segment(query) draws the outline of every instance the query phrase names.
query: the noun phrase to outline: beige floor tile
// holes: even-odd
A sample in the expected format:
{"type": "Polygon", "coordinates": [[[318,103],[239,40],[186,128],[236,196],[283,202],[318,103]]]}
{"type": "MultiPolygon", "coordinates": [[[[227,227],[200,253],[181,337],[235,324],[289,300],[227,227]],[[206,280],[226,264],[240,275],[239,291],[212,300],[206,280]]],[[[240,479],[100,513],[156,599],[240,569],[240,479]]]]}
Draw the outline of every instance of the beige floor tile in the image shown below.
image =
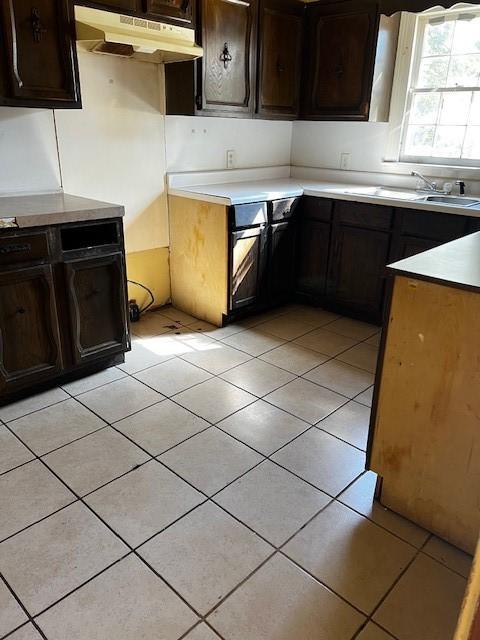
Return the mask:
{"type": "Polygon", "coordinates": [[[129,544],[134,547],[138,546],[205,500],[204,496],[198,492],[156,461],[152,461],[96,491],[86,498],[87,502],[101,518],[129,544]]]}
{"type": "Polygon", "coordinates": [[[214,339],[221,340],[235,334],[245,330],[245,326],[238,324],[231,324],[224,327],[218,327],[202,321],[195,322],[188,326],[193,330],[199,331],[203,334],[214,339]]]}
{"type": "Polygon", "coordinates": [[[146,461],[150,457],[126,438],[109,427],[108,427],[44,456],[44,460],[53,471],[74,491],[79,495],[84,495],[98,488],[102,485],[127,472],[136,466],[146,461]]]}
{"type": "Polygon", "coordinates": [[[142,316],[140,321],[131,324],[131,331],[133,335],[140,337],[151,337],[165,333],[172,330],[177,324],[170,318],[163,314],[156,312],[148,312],[142,316]]]}
{"type": "Polygon", "coordinates": [[[123,433],[154,456],[158,455],[210,426],[209,424],[189,411],[167,399],[118,422],[114,423],[115,428],[123,433]]]}
{"type": "Polygon", "coordinates": [[[126,554],[129,549],[86,507],[78,502],[73,504],[0,544],[0,564],[5,577],[31,614],[35,615],[126,554]]]}
{"type": "Polygon", "coordinates": [[[253,356],[259,356],[283,344],[286,341],[274,336],[263,333],[256,328],[252,328],[228,337],[222,340],[224,343],[243,351],[253,356]]]}
{"type": "Polygon", "coordinates": [[[339,318],[339,315],[322,309],[308,306],[303,306],[297,305],[297,308],[292,307],[288,312],[288,316],[293,319],[297,319],[310,325],[314,328],[318,328],[326,325],[339,318]]]}
{"type": "Polygon", "coordinates": [[[381,331],[377,332],[377,333],[366,340],[366,343],[374,346],[378,348],[380,346],[382,333],[381,331]]]}
{"type": "Polygon", "coordinates": [[[301,433],[309,428],[309,424],[261,400],[257,401],[217,424],[223,430],[267,456],[286,444],[301,433]]]}
{"type": "Polygon", "coordinates": [[[259,331],[267,333],[286,340],[292,340],[309,332],[312,331],[312,325],[294,317],[291,317],[287,314],[263,323],[257,327],[259,331]]]}
{"type": "Polygon", "coordinates": [[[39,633],[35,628],[33,624],[27,624],[8,637],[8,640],[42,640],[42,636],[39,633]]]}
{"type": "Polygon", "coordinates": [[[186,313],[172,306],[164,306],[158,311],[163,315],[177,323],[184,325],[191,325],[199,320],[193,316],[186,313]]]}
{"type": "Polygon", "coordinates": [[[204,623],[202,623],[193,629],[185,638],[185,640],[219,640],[219,636],[209,627],[204,623]]]}
{"type": "Polygon", "coordinates": [[[210,378],[210,374],[196,366],[184,361],[179,358],[175,358],[164,363],[154,366],[135,375],[137,379],[166,396],[171,396],[210,378]]]}
{"type": "Polygon", "coordinates": [[[313,424],[322,419],[337,409],[348,400],[344,397],[339,395],[332,391],[305,380],[301,379],[297,379],[266,396],[265,399],[280,408],[293,414],[299,418],[313,424]]]}
{"type": "Polygon", "coordinates": [[[328,357],[310,349],[307,349],[293,343],[287,343],[260,356],[260,359],[270,363],[297,375],[302,375],[326,361],[328,357]]]}
{"type": "Polygon", "coordinates": [[[1,474],[27,462],[33,459],[34,455],[22,444],[18,438],[9,431],[5,426],[0,424],[0,474],[1,474]]]}
{"type": "Polygon", "coordinates": [[[355,401],[365,405],[366,406],[371,407],[373,402],[373,398],[374,386],[372,385],[371,387],[355,397],[355,401]]]}
{"type": "Polygon", "coordinates": [[[200,384],[179,394],[174,397],[175,401],[189,410],[212,423],[216,423],[253,402],[258,398],[222,380],[215,378],[200,384]]]}
{"type": "Polygon", "coordinates": [[[23,466],[15,469],[0,477],[0,512],[2,516],[0,520],[0,540],[15,533],[74,501],[75,497],[40,461],[33,461],[23,466]]]}
{"type": "Polygon", "coordinates": [[[324,328],[320,328],[295,340],[295,344],[312,349],[321,353],[332,357],[356,345],[357,341],[327,330],[324,328]]]}
{"type": "Polygon", "coordinates": [[[107,389],[103,388],[99,388],[88,392],[77,397],[80,402],[85,405],[101,417],[108,422],[114,422],[133,414],[163,399],[163,396],[143,384],[137,380],[128,377],[109,384],[107,389]]]}
{"type": "Polygon", "coordinates": [[[40,616],[37,621],[49,640],[132,640],[160,638],[164,640],[176,640],[197,622],[198,618],[167,585],[137,558],[131,555],[106,571],[40,616]]]}
{"type": "Polygon", "coordinates": [[[415,555],[416,549],[341,504],[337,502],[331,504],[311,522],[284,547],[284,552],[290,557],[353,605],[369,615],[415,555]]]}
{"type": "Polygon", "coordinates": [[[278,548],[302,526],[330,501],[329,497],[271,462],[266,461],[239,479],[217,495],[215,501],[278,548]]]}
{"type": "Polygon", "coordinates": [[[366,626],[360,633],[355,640],[392,640],[392,636],[381,629],[375,624],[370,621],[366,626]]]}
{"type": "Polygon", "coordinates": [[[452,570],[460,574],[466,578],[470,575],[473,558],[468,554],[435,536],[433,536],[421,551],[434,558],[452,570]]]}
{"type": "Polygon", "coordinates": [[[333,322],[328,325],[328,330],[353,339],[359,341],[368,339],[379,331],[379,327],[375,325],[348,318],[341,318],[333,322]]]}
{"type": "Polygon", "coordinates": [[[169,352],[172,350],[166,349],[167,353],[164,353],[161,347],[162,343],[161,339],[155,340],[137,340],[132,340],[132,350],[125,354],[125,362],[117,367],[128,374],[133,374],[166,361],[175,355],[169,352]]]}
{"type": "Polygon", "coordinates": [[[2,580],[0,578],[0,637],[2,637],[28,620],[27,616],[2,580]]]}
{"type": "Polygon", "coordinates": [[[74,399],[72,399],[51,406],[9,423],[9,427],[40,457],[44,454],[104,427],[106,423],[74,399]]]}
{"type": "Polygon", "coordinates": [[[365,451],[367,446],[370,416],[370,409],[354,401],[351,401],[339,409],[317,424],[317,427],[324,430],[356,447],[365,451]]]}
{"type": "Polygon", "coordinates": [[[120,369],[112,366],[99,372],[62,385],[62,388],[72,396],[76,396],[114,381],[122,378],[126,376],[126,373],[120,369]]]}
{"type": "Polygon", "coordinates": [[[356,481],[343,493],[339,496],[338,500],[362,514],[379,525],[390,531],[407,542],[419,548],[425,543],[429,535],[427,531],[399,515],[390,510],[385,508],[378,502],[373,500],[377,475],[369,471],[356,481]]]}
{"type": "Polygon", "coordinates": [[[182,355],[183,359],[216,375],[221,374],[232,368],[242,364],[251,359],[251,356],[243,352],[228,346],[219,340],[210,339],[208,346],[200,350],[195,351],[182,355]]]}
{"type": "Polygon", "coordinates": [[[277,308],[252,316],[244,318],[238,322],[238,325],[248,328],[256,327],[261,324],[287,314],[288,310],[286,307],[277,307],[277,308]]]}
{"type": "Polygon", "coordinates": [[[289,372],[257,359],[253,359],[246,363],[232,369],[223,374],[222,378],[235,385],[247,391],[260,397],[265,395],[293,380],[295,376],[289,372]]]}
{"type": "Polygon", "coordinates": [[[366,371],[336,360],[330,360],[305,374],[304,378],[344,395],[352,398],[364,391],[374,383],[374,376],[366,371]]]}
{"type": "Polygon", "coordinates": [[[263,566],[224,602],[208,619],[221,636],[230,640],[349,640],[365,618],[335,595],[282,556],[277,555],[263,566]]]}
{"type": "Polygon", "coordinates": [[[336,496],[358,476],[364,471],[365,455],[358,450],[330,435],[317,429],[313,428],[276,453],[272,459],[332,496],[336,496]]]}
{"type": "Polygon", "coordinates": [[[452,640],[456,626],[466,586],[466,580],[434,560],[424,555],[420,554],[398,582],[374,616],[374,620],[400,640],[452,640]]]}
{"type": "Polygon", "coordinates": [[[361,343],[337,356],[337,359],[348,364],[361,368],[371,373],[375,373],[377,364],[378,354],[378,349],[371,345],[365,343],[361,343]]]}
{"type": "Polygon", "coordinates": [[[160,456],[159,460],[164,463],[176,473],[204,493],[211,495],[218,491],[247,471],[262,460],[261,456],[216,428],[212,428],[197,435],[160,456]]]}
{"type": "Polygon", "coordinates": [[[209,611],[256,568],[273,552],[273,548],[248,529],[210,502],[199,507],[140,548],[139,553],[162,577],[200,613],[204,615],[209,611]]]}
{"type": "Polygon", "coordinates": [[[0,419],[4,422],[8,422],[31,413],[38,410],[60,402],[69,398],[68,394],[58,387],[47,391],[4,406],[0,408],[0,419]]]}

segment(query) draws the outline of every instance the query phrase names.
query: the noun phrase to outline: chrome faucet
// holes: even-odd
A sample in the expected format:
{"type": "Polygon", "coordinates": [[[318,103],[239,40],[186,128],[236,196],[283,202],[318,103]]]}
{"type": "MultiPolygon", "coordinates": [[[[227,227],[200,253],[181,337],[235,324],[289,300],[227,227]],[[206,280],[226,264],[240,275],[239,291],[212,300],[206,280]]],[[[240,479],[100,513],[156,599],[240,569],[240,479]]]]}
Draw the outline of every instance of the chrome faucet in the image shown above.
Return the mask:
{"type": "Polygon", "coordinates": [[[427,178],[421,174],[415,171],[412,171],[411,175],[418,178],[422,180],[426,185],[424,189],[417,189],[417,191],[424,192],[431,192],[445,195],[449,195],[451,192],[451,188],[450,190],[446,189],[439,189],[437,183],[433,181],[431,181],[427,178]]]}

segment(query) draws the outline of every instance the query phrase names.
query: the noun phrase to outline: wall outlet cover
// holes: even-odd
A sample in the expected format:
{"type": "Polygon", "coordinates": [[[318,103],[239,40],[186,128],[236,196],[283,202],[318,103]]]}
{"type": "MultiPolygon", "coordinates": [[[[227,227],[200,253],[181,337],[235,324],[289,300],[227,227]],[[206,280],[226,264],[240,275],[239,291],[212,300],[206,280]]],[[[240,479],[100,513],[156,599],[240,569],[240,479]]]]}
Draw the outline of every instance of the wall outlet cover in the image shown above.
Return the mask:
{"type": "Polygon", "coordinates": [[[340,155],[340,169],[344,170],[348,170],[350,169],[351,161],[351,153],[347,152],[342,152],[340,155]]]}
{"type": "Polygon", "coordinates": [[[227,169],[231,169],[235,168],[236,160],[235,155],[235,151],[233,150],[227,150],[226,155],[226,163],[227,169]]]}

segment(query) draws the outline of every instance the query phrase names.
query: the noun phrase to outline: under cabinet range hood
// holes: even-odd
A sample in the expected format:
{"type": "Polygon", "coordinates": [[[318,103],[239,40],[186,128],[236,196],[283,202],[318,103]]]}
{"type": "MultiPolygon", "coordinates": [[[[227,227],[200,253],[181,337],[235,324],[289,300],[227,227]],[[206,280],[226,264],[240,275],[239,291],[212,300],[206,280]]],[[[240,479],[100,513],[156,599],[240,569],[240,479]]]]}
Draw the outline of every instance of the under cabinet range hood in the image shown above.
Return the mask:
{"type": "Polygon", "coordinates": [[[134,58],[150,62],[163,63],[186,61],[198,58],[203,55],[203,49],[195,44],[195,31],[191,29],[135,17],[107,12],[80,6],[75,6],[75,12],[77,39],[79,46],[86,50],[98,53],[134,58]]]}

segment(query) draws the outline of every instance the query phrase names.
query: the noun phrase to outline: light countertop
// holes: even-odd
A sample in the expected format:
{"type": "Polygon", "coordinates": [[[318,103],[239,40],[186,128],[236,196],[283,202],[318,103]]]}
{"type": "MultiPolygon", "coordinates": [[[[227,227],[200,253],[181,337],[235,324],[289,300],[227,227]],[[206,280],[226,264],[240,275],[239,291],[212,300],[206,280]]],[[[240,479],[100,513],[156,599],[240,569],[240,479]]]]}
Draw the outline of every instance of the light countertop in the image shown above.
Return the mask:
{"type": "Polygon", "coordinates": [[[228,206],[295,197],[304,195],[397,207],[475,217],[480,217],[480,205],[474,208],[462,206],[455,206],[415,200],[415,191],[384,187],[380,189],[374,186],[304,180],[297,178],[278,178],[265,180],[203,184],[187,186],[169,186],[169,195],[204,201],[228,206]]]}
{"type": "Polygon", "coordinates": [[[458,288],[464,288],[480,292],[480,232],[478,232],[402,260],[388,266],[388,270],[395,275],[411,277],[434,282],[458,288]]]}
{"type": "Polygon", "coordinates": [[[123,206],[61,193],[0,197],[0,227],[14,227],[23,228],[101,219],[125,216],[123,206]]]}

